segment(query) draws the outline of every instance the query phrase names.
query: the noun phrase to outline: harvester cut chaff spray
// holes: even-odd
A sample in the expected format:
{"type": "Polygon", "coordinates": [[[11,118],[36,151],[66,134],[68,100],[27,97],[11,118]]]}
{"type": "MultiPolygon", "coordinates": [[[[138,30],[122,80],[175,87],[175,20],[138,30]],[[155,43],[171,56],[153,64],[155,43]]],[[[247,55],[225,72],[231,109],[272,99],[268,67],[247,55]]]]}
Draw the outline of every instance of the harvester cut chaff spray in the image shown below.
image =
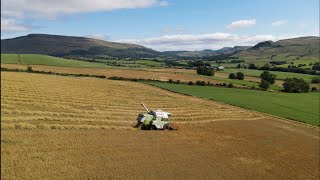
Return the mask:
{"type": "Polygon", "coordinates": [[[151,112],[142,102],[141,104],[147,112],[148,113],[140,113],[137,118],[137,123],[135,127],[135,128],[139,128],[142,130],[177,130],[177,129],[169,125],[169,118],[171,117],[171,113],[162,111],[163,110],[154,110],[156,111],[151,110],[151,112]]]}

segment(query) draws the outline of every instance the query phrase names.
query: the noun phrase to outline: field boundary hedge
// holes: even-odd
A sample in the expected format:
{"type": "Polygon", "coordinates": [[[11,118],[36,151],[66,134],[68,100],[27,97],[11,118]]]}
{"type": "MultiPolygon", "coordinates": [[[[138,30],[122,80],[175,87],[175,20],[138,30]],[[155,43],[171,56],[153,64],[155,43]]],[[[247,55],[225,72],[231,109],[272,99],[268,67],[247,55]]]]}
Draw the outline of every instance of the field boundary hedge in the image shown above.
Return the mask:
{"type": "Polygon", "coordinates": [[[27,68],[27,70],[19,69],[13,69],[1,67],[1,71],[16,72],[34,73],[39,74],[56,75],[61,76],[82,77],[90,77],[103,79],[116,80],[122,81],[141,82],[145,83],[150,82],[163,82],[168,83],[181,84],[195,86],[203,86],[231,88],[243,89],[256,90],[263,90],[261,89],[255,88],[239,87],[235,86],[231,83],[227,84],[228,83],[217,83],[215,84],[203,81],[197,81],[195,82],[191,81],[183,82],[179,80],[175,81],[171,79],[167,80],[169,81],[164,81],[152,79],[134,78],[127,78],[115,76],[107,77],[104,75],[83,74],[60,73],[49,71],[42,71],[34,70],[30,67],[27,68]]]}

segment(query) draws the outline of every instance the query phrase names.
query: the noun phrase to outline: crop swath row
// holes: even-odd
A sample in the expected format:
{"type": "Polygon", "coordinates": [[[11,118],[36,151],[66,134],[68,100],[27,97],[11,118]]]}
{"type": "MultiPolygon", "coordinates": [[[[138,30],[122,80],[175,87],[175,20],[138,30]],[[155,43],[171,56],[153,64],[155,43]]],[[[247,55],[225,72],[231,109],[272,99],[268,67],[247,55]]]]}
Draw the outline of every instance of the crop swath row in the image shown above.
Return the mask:
{"type": "Polygon", "coordinates": [[[152,109],[157,108],[170,112],[174,115],[172,119],[174,123],[179,124],[226,120],[249,120],[264,119],[269,117],[239,108],[218,103],[211,101],[184,96],[139,83],[90,78],[83,78],[67,77],[33,74],[9,72],[1,72],[1,104],[2,128],[99,128],[120,128],[131,129],[135,122],[135,119],[138,113],[143,111],[139,103],[143,102],[152,109]]]}

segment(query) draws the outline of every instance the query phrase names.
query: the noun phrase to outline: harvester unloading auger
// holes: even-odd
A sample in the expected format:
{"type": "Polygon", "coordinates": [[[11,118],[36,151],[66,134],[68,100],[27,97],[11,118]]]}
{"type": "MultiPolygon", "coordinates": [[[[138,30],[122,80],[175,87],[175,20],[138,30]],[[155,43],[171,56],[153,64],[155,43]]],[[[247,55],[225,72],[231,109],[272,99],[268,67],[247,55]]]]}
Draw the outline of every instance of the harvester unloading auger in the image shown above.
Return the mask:
{"type": "Polygon", "coordinates": [[[140,128],[142,130],[177,130],[177,128],[175,128],[169,125],[169,119],[171,115],[171,113],[162,111],[162,110],[149,111],[149,109],[142,103],[141,105],[144,107],[147,112],[148,113],[140,113],[137,118],[136,120],[137,120],[136,128],[140,128]]]}

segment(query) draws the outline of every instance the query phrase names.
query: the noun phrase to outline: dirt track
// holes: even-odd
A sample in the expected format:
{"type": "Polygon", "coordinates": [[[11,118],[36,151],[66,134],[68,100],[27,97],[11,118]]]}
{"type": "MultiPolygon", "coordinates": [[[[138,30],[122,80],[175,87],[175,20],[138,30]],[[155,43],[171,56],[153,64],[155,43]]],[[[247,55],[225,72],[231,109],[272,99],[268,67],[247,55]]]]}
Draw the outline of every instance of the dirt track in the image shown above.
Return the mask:
{"type": "Polygon", "coordinates": [[[172,179],[298,179],[319,179],[319,129],[289,122],[272,120],[259,120],[257,121],[223,121],[211,123],[204,123],[193,125],[179,125],[179,131],[146,131],[124,130],[10,130],[2,131],[1,145],[2,165],[1,173],[3,177],[37,179],[41,177],[59,179],[65,178],[78,179],[130,179],[161,179],[165,178],[172,179]]]}

